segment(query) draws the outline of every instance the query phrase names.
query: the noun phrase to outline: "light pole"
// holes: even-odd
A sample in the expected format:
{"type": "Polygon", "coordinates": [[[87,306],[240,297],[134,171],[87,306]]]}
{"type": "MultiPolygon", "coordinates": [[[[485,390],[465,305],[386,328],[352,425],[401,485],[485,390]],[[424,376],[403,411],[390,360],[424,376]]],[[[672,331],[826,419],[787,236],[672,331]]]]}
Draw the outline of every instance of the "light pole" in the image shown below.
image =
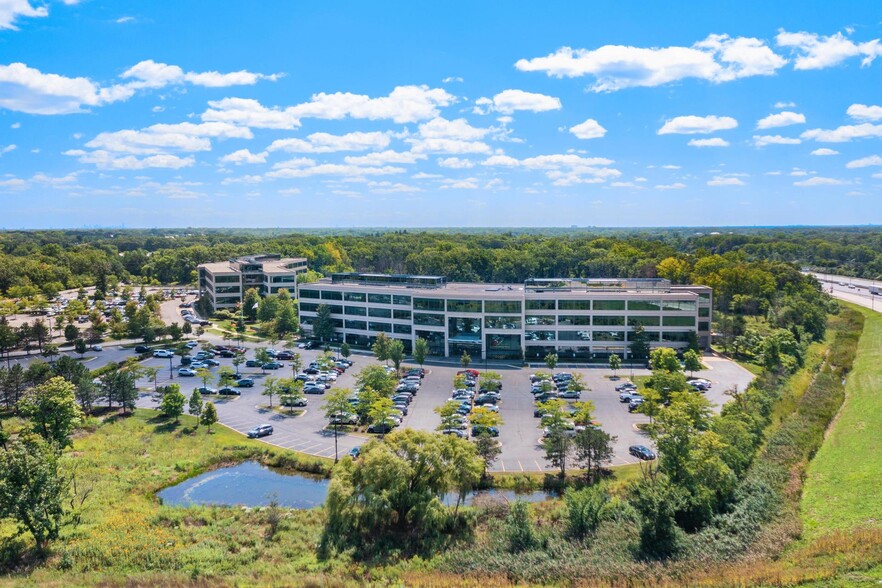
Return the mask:
{"type": "Polygon", "coordinates": [[[338,425],[339,419],[334,419],[334,430],[335,452],[335,464],[338,463],[338,425]]]}
{"type": "Polygon", "coordinates": [[[174,355],[172,355],[169,357],[170,380],[171,378],[173,381],[173,363],[174,355]]]}

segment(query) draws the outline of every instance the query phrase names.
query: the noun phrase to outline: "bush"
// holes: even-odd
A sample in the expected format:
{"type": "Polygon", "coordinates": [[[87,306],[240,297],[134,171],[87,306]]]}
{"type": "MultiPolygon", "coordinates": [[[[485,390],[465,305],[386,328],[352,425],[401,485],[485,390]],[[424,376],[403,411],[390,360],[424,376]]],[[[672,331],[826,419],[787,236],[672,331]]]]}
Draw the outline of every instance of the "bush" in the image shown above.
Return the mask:
{"type": "Polygon", "coordinates": [[[582,538],[596,531],[604,515],[610,497],[606,490],[597,485],[579,490],[568,489],[564,495],[566,504],[567,524],[567,533],[573,537],[582,538]]]}
{"type": "Polygon", "coordinates": [[[512,504],[508,515],[505,521],[505,534],[507,541],[509,551],[515,553],[533,548],[537,543],[537,535],[530,514],[529,506],[526,502],[518,500],[512,504]]]}

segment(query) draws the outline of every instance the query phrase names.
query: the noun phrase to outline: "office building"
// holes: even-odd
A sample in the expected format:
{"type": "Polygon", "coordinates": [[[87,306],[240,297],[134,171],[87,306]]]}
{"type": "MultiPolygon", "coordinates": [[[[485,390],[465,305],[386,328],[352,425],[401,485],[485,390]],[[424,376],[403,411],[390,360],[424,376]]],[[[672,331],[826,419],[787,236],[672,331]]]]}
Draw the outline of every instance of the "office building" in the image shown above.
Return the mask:
{"type": "Polygon", "coordinates": [[[261,254],[231,259],[223,262],[199,264],[198,269],[200,295],[208,300],[213,310],[235,308],[242,300],[245,291],[255,287],[261,295],[274,294],[281,288],[288,289],[294,297],[296,288],[297,274],[305,272],[307,268],[307,260],[303,258],[283,258],[277,254],[261,254]]]}
{"type": "Polygon", "coordinates": [[[320,303],[328,305],[334,328],[333,342],[365,347],[371,345],[379,332],[403,341],[409,353],[417,336],[427,339],[432,356],[459,357],[464,350],[474,358],[538,361],[550,353],[557,353],[561,362],[605,362],[612,353],[628,359],[634,330],[642,325],[651,347],[685,348],[694,335],[702,348],[709,348],[712,299],[712,289],[705,286],[677,286],[664,279],[532,279],[522,284],[447,283],[443,276],[427,276],[344,273],[299,287],[300,320],[308,334],[320,303]]]}

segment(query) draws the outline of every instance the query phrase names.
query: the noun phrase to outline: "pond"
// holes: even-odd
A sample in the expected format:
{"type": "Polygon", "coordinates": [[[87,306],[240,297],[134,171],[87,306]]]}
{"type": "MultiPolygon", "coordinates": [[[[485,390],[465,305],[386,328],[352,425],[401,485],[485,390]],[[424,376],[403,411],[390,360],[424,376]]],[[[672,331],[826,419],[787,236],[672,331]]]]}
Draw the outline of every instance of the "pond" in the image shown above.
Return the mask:
{"type": "MultiPolygon", "coordinates": [[[[247,461],[240,464],[207,472],[159,492],[158,496],[164,504],[172,506],[214,505],[219,506],[267,506],[274,498],[280,506],[291,508],[306,509],[322,506],[328,493],[329,480],[298,473],[285,473],[265,466],[253,461],[247,461]]],[[[465,504],[470,504],[479,497],[504,501],[521,500],[534,503],[546,500],[551,496],[544,492],[518,494],[511,490],[490,489],[471,493],[466,497],[465,504]]],[[[456,504],[456,495],[451,493],[444,497],[444,504],[452,505],[456,504]]]]}

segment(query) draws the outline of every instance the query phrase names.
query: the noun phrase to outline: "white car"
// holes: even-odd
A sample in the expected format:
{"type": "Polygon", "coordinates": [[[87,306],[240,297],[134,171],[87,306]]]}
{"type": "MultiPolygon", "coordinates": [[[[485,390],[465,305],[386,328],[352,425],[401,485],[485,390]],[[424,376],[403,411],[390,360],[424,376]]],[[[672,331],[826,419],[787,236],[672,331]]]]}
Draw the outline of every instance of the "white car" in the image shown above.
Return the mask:
{"type": "Polygon", "coordinates": [[[92,351],[99,352],[103,351],[103,347],[101,345],[95,344],[97,345],[92,345],[90,348],[92,351]]]}
{"type": "Polygon", "coordinates": [[[185,346],[188,348],[192,349],[198,346],[198,342],[196,341],[190,341],[185,344],[185,346]]]}
{"type": "Polygon", "coordinates": [[[322,371],[319,375],[324,377],[330,380],[335,381],[337,380],[338,376],[337,372],[333,371],[322,371]]]}
{"type": "Polygon", "coordinates": [[[170,350],[164,349],[158,349],[153,351],[153,357],[158,358],[168,358],[173,357],[174,353],[170,350]]]}

